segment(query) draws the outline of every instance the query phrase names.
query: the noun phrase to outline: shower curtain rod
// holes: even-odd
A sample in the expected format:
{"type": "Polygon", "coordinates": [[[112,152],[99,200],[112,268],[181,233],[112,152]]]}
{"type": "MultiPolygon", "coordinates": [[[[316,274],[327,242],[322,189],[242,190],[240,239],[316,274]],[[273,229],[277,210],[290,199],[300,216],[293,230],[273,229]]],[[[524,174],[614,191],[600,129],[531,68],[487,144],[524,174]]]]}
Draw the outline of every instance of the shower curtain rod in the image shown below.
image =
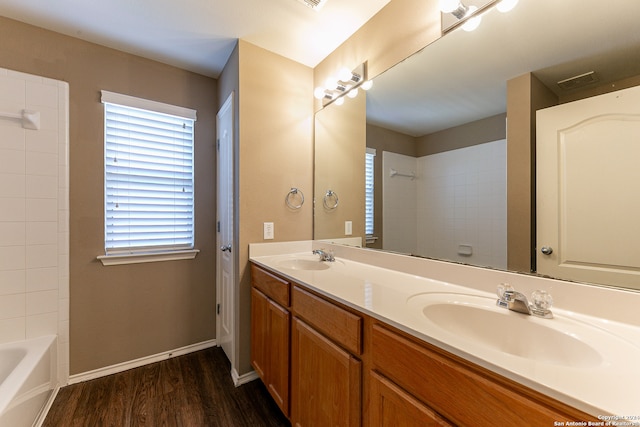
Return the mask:
{"type": "Polygon", "coordinates": [[[0,112],[0,118],[4,118],[21,121],[23,128],[28,129],[38,130],[40,127],[40,112],[36,111],[28,110],[22,110],[21,113],[0,112]]]}
{"type": "Polygon", "coordinates": [[[408,173],[401,173],[396,170],[392,168],[390,168],[390,177],[398,176],[411,178],[412,180],[416,178],[416,177],[414,172],[408,173]]]}

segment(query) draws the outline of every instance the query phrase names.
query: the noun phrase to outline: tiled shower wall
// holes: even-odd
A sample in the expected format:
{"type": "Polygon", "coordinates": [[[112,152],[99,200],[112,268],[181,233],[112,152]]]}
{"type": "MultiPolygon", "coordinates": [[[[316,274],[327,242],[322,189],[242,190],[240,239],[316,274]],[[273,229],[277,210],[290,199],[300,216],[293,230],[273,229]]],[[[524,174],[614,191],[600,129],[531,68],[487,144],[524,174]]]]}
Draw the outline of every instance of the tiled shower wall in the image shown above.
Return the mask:
{"type": "Polygon", "coordinates": [[[0,117],[0,343],[23,340],[49,334],[58,335],[58,352],[59,378],[64,385],[68,376],[69,308],[69,275],[68,144],[68,83],[0,68],[0,113],[19,114],[25,109],[40,112],[40,129],[24,129],[20,120],[0,117]]]}
{"type": "Polygon", "coordinates": [[[506,268],[507,211],[506,206],[506,140],[500,140],[418,158],[383,152],[383,194],[385,210],[383,214],[384,229],[383,234],[384,249],[414,253],[431,257],[500,268],[506,268]],[[389,167],[401,172],[416,171],[416,179],[389,176],[389,167]],[[387,206],[403,207],[400,213],[387,214],[387,206]],[[471,254],[461,255],[466,250],[470,250],[471,254]],[[400,242],[396,242],[400,236],[404,236],[400,242]]]}
{"type": "Polygon", "coordinates": [[[383,249],[397,252],[417,254],[418,241],[417,230],[417,220],[418,192],[417,187],[418,179],[401,176],[391,176],[389,170],[393,169],[402,174],[417,173],[417,158],[385,151],[383,155],[383,249]]]}

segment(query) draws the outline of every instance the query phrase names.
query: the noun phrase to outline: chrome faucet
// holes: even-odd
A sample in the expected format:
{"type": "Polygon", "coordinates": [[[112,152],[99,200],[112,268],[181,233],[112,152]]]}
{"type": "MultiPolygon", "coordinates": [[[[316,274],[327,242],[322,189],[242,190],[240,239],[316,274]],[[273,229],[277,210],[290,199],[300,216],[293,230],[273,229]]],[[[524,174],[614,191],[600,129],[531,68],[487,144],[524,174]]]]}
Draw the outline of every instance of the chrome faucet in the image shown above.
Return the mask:
{"type": "Polygon", "coordinates": [[[312,251],[312,253],[320,256],[320,261],[325,261],[332,262],[336,261],[332,251],[328,251],[328,252],[323,249],[317,249],[312,251]]]}
{"type": "Polygon", "coordinates": [[[514,290],[505,290],[501,298],[497,300],[497,305],[503,307],[507,308],[510,310],[529,315],[531,314],[528,301],[525,295],[521,293],[514,290]]]}
{"type": "Polygon", "coordinates": [[[532,295],[533,304],[530,304],[524,294],[515,290],[514,288],[507,284],[498,285],[497,293],[499,297],[496,303],[497,306],[521,313],[550,319],[554,316],[549,308],[552,306],[553,300],[550,294],[545,291],[540,290],[536,290],[532,295]]]}

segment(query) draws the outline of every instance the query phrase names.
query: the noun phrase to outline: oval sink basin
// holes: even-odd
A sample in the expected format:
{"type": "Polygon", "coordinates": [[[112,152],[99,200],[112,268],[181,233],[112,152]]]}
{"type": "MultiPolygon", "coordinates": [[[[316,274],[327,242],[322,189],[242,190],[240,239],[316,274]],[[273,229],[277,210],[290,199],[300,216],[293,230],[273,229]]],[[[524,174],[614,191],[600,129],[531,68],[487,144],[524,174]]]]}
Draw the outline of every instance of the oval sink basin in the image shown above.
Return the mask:
{"type": "Polygon", "coordinates": [[[472,345],[476,344],[493,350],[544,363],[582,368],[602,365],[604,358],[598,349],[612,340],[619,341],[616,337],[596,327],[591,327],[586,324],[557,316],[553,319],[543,319],[518,313],[495,306],[495,299],[481,296],[464,294],[421,294],[410,298],[408,304],[419,311],[421,318],[449,335],[447,339],[472,345]],[[589,343],[596,343],[597,347],[589,343]]]}
{"type": "Polygon", "coordinates": [[[278,262],[278,267],[294,270],[325,270],[330,268],[330,265],[326,262],[322,262],[316,259],[313,260],[309,259],[302,259],[297,258],[293,259],[289,259],[278,262]]]}

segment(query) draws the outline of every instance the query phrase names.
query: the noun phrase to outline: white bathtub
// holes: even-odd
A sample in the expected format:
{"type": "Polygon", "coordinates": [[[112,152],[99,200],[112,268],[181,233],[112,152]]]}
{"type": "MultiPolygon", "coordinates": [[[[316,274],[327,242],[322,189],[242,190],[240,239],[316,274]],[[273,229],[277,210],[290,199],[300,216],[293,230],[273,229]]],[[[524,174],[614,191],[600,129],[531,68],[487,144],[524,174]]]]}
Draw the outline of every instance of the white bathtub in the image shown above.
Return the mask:
{"type": "Polygon", "coordinates": [[[0,344],[0,427],[30,427],[43,422],[45,412],[54,397],[54,391],[57,387],[57,357],[56,336],[49,335],[24,341],[0,344]]]}

